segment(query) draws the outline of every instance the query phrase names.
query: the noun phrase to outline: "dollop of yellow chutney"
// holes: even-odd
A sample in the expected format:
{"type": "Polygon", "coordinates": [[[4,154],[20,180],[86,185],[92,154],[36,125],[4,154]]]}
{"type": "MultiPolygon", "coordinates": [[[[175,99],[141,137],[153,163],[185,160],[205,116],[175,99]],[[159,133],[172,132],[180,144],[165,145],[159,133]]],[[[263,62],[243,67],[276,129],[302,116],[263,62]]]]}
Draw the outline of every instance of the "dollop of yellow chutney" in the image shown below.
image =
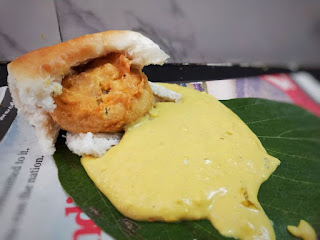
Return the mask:
{"type": "Polygon", "coordinates": [[[316,233],[315,231],[309,223],[304,220],[300,220],[298,227],[294,226],[287,226],[288,231],[293,235],[300,238],[304,240],[316,240],[316,233]]]}
{"type": "Polygon", "coordinates": [[[164,102],[158,102],[147,116],[128,126],[120,143],[108,151],[102,158],[83,157],[81,161],[86,171],[95,184],[108,198],[120,212],[131,219],[151,221],[164,221],[168,222],[184,220],[209,219],[213,225],[222,235],[242,239],[275,239],[274,231],[271,223],[258,201],[257,196],[260,185],[267,179],[281,162],[268,154],[257,137],[239,117],[212,96],[201,92],[171,84],[160,84],[183,95],[180,103],[164,102]]]}

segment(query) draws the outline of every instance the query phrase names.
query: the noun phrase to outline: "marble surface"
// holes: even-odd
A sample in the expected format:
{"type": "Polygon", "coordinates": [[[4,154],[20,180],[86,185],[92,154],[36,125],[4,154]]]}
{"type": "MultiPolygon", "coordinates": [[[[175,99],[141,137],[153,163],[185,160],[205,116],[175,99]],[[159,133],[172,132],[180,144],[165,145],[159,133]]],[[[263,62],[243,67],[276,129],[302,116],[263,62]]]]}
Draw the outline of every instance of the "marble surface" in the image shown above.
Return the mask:
{"type": "Polygon", "coordinates": [[[247,0],[235,1],[217,0],[213,1],[209,0],[194,1],[190,0],[164,0],[160,1],[140,0],[131,1],[127,0],[110,1],[98,0],[57,0],[57,8],[61,31],[62,39],[66,40],[83,34],[112,29],[128,29],[138,31],[148,36],[160,45],[171,57],[169,62],[184,62],[203,63],[230,62],[261,63],[291,65],[297,64],[320,65],[320,1],[304,0],[271,0],[267,1],[247,0]]]}
{"type": "Polygon", "coordinates": [[[126,0],[120,0],[111,2],[100,0],[89,1],[83,0],[63,0],[61,1],[56,1],[59,20],[61,24],[61,35],[63,40],[67,40],[84,34],[116,29],[137,31],[147,36],[159,45],[165,52],[171,56],[170,62],[184,62],[193,61],[199,62],[204,58],[202,54],[196,46],[196,41],[195,32],[192,26],[192,21],[179,6],[179,3],[174,0],[151,1],[139,0],[132,1],[126,0]]]}
{"type": "Polygon", "coordinates": [[[60,37],[59,28],[57,20],[54,2],[53,0],[0,0],[0,61],[9,61],[23,54],[38,48],[58,43],[61,41],[60,37]]]}
{"type": "Polygon", "coordinates": [[[56,10],[52,0],[30,0],[20,1],[27,11],[12,8],[18,1],[3,0],[0,5],[0,60],[10,59],[15,56],[35,48],[54,43],[59,41],[59,29],[63,41],[85,34],[114,29],[126,29],[138,31],[155,41],[171,56],[169,62],[180,63],[220,63],[224,62],[258,64],[283,65],[288,66],[303,65],[320,67],[320,1],[308,0],[271,0],[267,1],[259,0],[241,0],[237,1],[223,0],[202,0],[198,1],[188,0],[137,0],[133,1],[127,0],[108,1],[102,0],[55,0],[56,10]],[[17,16],[19,21],[2,22],[5,19],[13,19],[12,15],[17,16]],[[10,11],[4,9],[4,1],[8,9],[8,5],[10,11]],[[45,36],[45,41],[40,37],[41,33],[45,36]],[[27,15],[32,17],[27,19],[27,15]]]}

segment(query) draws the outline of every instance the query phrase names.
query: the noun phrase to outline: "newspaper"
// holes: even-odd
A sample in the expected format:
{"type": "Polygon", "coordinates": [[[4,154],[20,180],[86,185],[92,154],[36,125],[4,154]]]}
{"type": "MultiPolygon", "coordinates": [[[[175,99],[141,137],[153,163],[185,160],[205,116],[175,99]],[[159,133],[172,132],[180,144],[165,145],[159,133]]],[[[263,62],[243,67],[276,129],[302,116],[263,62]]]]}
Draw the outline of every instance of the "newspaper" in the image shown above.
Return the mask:
{"type": "MultiPolygon", "coordinates": [[[[57,169],[51,156],[42,156],[33,127],[26,123],[22,116],[18,115],[14,107],[7,87],[0,87],[0,94],[0,202],[0,239],[6,240],[39,239],[82,239],[113,239],[98,227],[75,205],[72,200],[63,190],[58,180],[57,169]]],[[[320,112],[319,100],[315,94],[308,94],[304,83],[304,89],[298,85],[296,79],[303,77],[305,81],[314,82],[308,88],[319,88],[319,83],[306,73],[302,73],[298,75],[278,74],[247,78],[231,79],[225,80],[187,83],[182,85],[206,92],[221,100],[249,97],[256,97],[294,103],[299,105],[319,116],[320,112]]]]}

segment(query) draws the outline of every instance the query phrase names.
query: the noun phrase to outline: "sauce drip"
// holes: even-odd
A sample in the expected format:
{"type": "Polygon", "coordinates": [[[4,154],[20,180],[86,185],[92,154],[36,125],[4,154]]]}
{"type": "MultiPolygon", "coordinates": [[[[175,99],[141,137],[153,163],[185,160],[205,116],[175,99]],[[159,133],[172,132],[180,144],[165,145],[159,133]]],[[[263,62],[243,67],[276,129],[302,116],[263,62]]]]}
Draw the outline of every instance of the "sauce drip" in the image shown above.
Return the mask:
{"type": "Polygon", "coordinates": [[[287,226],[288,231],[293,235],[300,238],[304,240],[316,240],[316,235],[315,231],[309,223],[304,220],[300,220],[298,227],[294,226],[287,226]]]}

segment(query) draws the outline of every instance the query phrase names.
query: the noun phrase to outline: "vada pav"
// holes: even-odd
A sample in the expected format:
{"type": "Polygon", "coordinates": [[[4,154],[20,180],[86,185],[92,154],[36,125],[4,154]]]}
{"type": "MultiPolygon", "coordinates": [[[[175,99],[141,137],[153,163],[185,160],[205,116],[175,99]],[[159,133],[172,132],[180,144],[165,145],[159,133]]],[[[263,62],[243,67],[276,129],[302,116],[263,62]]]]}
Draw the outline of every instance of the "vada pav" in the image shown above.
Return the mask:
{"type": "MultiPolygon", "coordinates": [[[[108,31],[80,37],[52,46],[39,49],[26,54],[12,61],[8,66],[8,83],[14,103],[20,114],[24,115],[27,121],[35,127],[37,136],[42,147],[44,155],[52,155],[55,151],[54,145],[60,128],[72,132],[69,142],[78,137],[78,133],[90,133],[90,138],[94,142],[95,133],[100,133],[98,139],[105,138],[100,134],[122,131],[125,125],[136,120],[146,114],[152,108],[154,97],[146,76],[142,71],[143,66],[154,64],[162,65],[169,56],[162,51],[157,44],[139,33],[130,31],[108,31]]],[[[99,149],[98,153],[89,149],[87,153],[83,151],[81,154],[101,155],[103,150],[99,149]]],[[[107,135],[106,139],[118,139],[119,135],[107,135]]],[[[101,147],[102,144],[90,144],[94,147],[101,147]]]]}

